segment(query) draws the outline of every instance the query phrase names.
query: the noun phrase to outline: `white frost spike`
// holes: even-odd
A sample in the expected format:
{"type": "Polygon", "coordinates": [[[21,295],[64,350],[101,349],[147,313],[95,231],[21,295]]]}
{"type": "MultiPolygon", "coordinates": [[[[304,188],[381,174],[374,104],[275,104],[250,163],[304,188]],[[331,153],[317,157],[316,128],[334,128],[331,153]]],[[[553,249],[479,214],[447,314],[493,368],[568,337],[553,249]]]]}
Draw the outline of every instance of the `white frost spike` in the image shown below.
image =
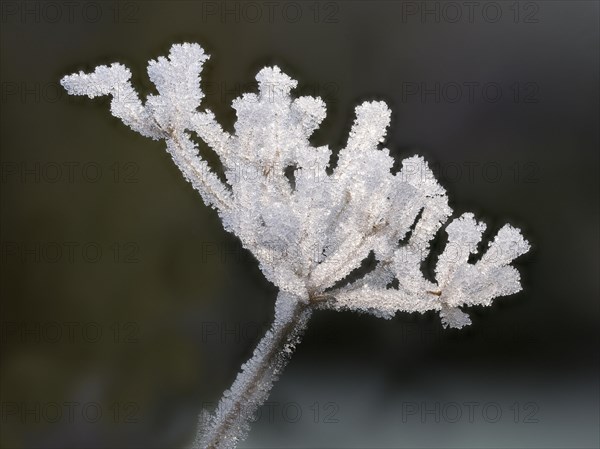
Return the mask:
{"type": "Polygon", "coordinates": [[[444,307],[440,310],[439,314],[444,328],[450,327],[459,329],[472,323],[468,315],[460,310],[459,308],[454,308],[444,307]]]}
{"type": "Polygon", "coordinates": [[[449,278],[459,265],[463,265],[467,263],[469,256],[477,252],[477,245],[480,241],[486,226],[475,221],[473,214],[468,213],[451,222],[446,229],[448,236],[448,241],[444,251],[440,256],[436,268],[436,278],[438,282],[445,285],[448,282],[449,278]]]}
{"type": "Polygon", "coordinates": [[[391,111],[384,102],[365,102],[356,108],[356,120],[351,130],[347,148],[362,151],[376,147],[378,143],[383,141],[390,122],[391,111]]]}
{"type": "Polygon", "coordinates": [[[150,95],[147,100],[146,106],[156,123],[164,130],[187,127],[192,114],[199,106],[204,95],[200,88],[200,74],[203,64],[208,58],[201,47],[197,45],[185,44],[172,46],[168,59],[163,57],[150,61],[148,67],[148,74],[150,79],[156,86],[159,95],[150,95]]]}
{"type": "Polygon", "coordinates": [[[458,307],[490,304],[493,298],[514,293],[521,289],[519,274],[509,263],[530,248],[518,230],[508,225],[502,228],[479,261],[472,265],[468,260],[476,252],[485,226],[477,222],[472,214],[464,214],[447,225],[448,242],[436,265],[436,281],[427,280],[421,272],[431,242],[452,213],[446,194],[422,157],[414,156],[404,160],[400,172],[392,173],[393,160],[387,149],[378,148],[385,137],[392,113],[384,102],[366,102],[358,106],[346,147],[342,149],[332,175],[327,173],[331,152],[328,147],[313,148],[308,139],[326,116],[326,108],[321,98],[290,96],[297,83],[277,67],[266,67],[257,74],[258,93],[246,93],[231,103],[237,114],[234,135],[224,131],[211,111],[198,111],[203,97],[200,73],[208,56],[198,44],[173,45],[168,56],[149,62],[148,74],[158,91],[143,104],[130,82],[131,73],[124,65],[99,66],[90,74],[79,73],[64,77],[60,83],[72,95],[112,95],[111,112],[138,133],[156,139],[164,139],[169,153],[186,178],[208,204],[216,209],[227,231],[234,233],[256,258],[265,277],[279,288],[274,322],[211,417],[206,414],[196,447],[231,448],[245,436],[251,418],[267,397],[274,382],[299,339],[312,311],[317,308],[348,309],[371,313],[389,319],[398,311],[415,312],[438,311],[444,327],[460,328],[471,323],[467,315],[458,307]],[[226,179],[224,183],[200,156],[192,133],[209,145],[220,158],[226,179]],[[344,281],[371,253],[377,261],[376,269],[351,283],[344,281]]]}
{"type": "Polygon", "coordinates": [[[92,99],[98,96],[111,95],[113,98],[111,102],[111,111],[114,116],[121,119],[125,124],[143,135],[157,140],[160,136],[160,132],[139,99],[138,95],[130,83],[131,73],[128,68],[116,62],[109,67],[105,66],[98,66],[94,72],[86,75],[82,72],[64,77],[60,82],[70,95],[85,95],[92,99]]]}

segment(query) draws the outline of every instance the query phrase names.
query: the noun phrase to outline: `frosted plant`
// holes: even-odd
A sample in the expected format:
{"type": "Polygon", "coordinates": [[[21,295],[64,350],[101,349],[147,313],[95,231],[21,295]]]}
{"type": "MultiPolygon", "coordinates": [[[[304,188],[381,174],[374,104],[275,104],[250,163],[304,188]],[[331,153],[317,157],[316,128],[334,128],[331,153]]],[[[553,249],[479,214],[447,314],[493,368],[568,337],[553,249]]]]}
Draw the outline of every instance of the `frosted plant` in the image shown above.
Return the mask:
{"type": "Polygon", "coordinates": [[[143,105],[130,82],[131,72],[121,64],[97,67],[92,74],[79,73],[64,77],[61,83],[70,94],[90,96],[112,95],[111,112],[138,133],[156,140],[164,140],[175,163],[207,204],[216,209],[226,230],[235,234],[257,260],[265,277],[279,288],[273,324],[212,414],[204,413],[196,447],[231,448],[246,435],[252,417],[264,401],[299,339],[314,309],[349,309],[391,319],[397,311],[414,312],[438,311],[444,327],[460,328],[471,323],[462,306],[489,305],[493,298],[518,292],[521,288],[518,270],[508,264],[530,248],[517,229],[505,224],[489,244],[486,252],[474,263],[468,260],[477,252],[485,227],[468,212],[450,221],[445,228],[449,241],[437,259],[434,281],[425,278],[420,269],[430,251],[428,246],[452,213],[445,193],[421,156],[405,159],[400,170],[392,172],[393,160],[387,149],[379,149],[390,121],[390,111],[384,102],[365,102],[356,108],[356,116],[346,147],[340,150],[336,168],[329,168],[331,153],[327,146],[314,148],[308,139],[326,115],[324,101],[308,96],[293,99],[290,93],[297,83],[276,67],[264,67],[257,75],[258,93],[246,93],[232,102],[238,116],[233,135],[223,130],[210,111],[198,111],[203,95],[200,84],[200,71],[208,57],[199,45],[187,43],[173,46],[168,57],[150,61],[147,72],[159,94],[149,96],[143,105]],[[224,166],[224,182],[199,155],[194,134],[212,148],[224,166]],[[378,261],[374,269],[351,283],[348,276],[370,255],[378,261]]]}

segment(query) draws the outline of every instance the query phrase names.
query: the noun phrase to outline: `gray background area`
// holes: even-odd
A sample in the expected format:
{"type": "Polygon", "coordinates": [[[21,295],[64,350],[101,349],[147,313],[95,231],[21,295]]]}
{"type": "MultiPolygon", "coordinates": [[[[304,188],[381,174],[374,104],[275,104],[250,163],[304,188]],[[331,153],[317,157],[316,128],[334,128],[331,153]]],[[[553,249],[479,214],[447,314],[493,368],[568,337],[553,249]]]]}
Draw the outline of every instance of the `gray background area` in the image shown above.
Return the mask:
{"type": "Polygon", "coordinates": [[[201,407],[218,401],[272,319],[276,289],[264,280],[253,258],[243,251],[177,170],[160,143],[140,137],[108,114],[108,101],[67,97],[57,82],[65,74],[116,61],[127,63],[143,96],[153,91],[145,72],[147,60],[166,54],[172,42],[198,41],[212,56],[204,71],[205,102],[227,129],[233,129],[232,98],[255,89],[254,75],[265,64],[277,64],[299,81],[299,93],[323,96],[329,115],[312,140],[337,150],[344,145],[356,104],[366,99],[386,99],[394,113],[386,144],[397,158],[421,153],[432,164],[457,214],[472,210],[487,223],[490,235],[507,221],[523,229],[534,249],[518,261],[525,291],[497,301],[493,307],[472,309],[473,325],[464,331],[443,331],[436,315],[399,315],[388,321],[350,313],[318,313],[242,447],[555,448],[598,447],[598,130],[598,3],[592,1],[478,2],[471,9],[463,2],[346,1],[342,2],[193,2],[189,1],[1,2],[1,257],[2,327],[0,445],[7,448],[175,448],[190,444],[201,407]]]}

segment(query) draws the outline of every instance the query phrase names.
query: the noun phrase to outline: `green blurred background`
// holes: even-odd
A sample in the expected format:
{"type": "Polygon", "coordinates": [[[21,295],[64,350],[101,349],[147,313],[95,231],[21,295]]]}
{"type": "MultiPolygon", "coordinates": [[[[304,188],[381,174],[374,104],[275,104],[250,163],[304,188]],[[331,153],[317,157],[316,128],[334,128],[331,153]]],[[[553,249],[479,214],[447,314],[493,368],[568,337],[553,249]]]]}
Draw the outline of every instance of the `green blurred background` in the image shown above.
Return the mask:
{"type": "Polygon", "coordinates": [[[218,400],[271,322],[276,289],[265,281],[252,257],[243,251],[175,168],[160,143],[140,137],[108,114],[108,99],[69,98],[57,82],[65,74],[116,61],[128,64],[143,96],[153,91],[144,71],[148,60],[167,53],[172,42],[198,42],[212,55],[203,73],[205,103],[228,130],[234,127],[231,99],[254,88],[254,75],[265,64],[277,64],[299,81],[299,94],[323,96],[329,115],[312,140],[338,150],[344,144],[357,103],[374,98],[387,100],[394,113],[386,144],[398,158],[420,153],[429,161],[447,189],[455,212],[474,211],[487,222],[490,234],[507,221],[524,229],[534,249],[519,261],[525,291],[473,312],[474,325],[463,331],[443,331],[436,315],[399,315],[390,322],[350,313],[318,313],[242,447],[510,447],[579,448],[599,446],[598,423],[598,153],[598,3],[593,1],[477,2],[472,8],[461,2],[344,1],[340,2],[206,2],[153,0],[77,2],[2,1],[1,19],[1,286],[0,445],[4,448],[181,448],[191,441],[200,409],[218,400]]]}

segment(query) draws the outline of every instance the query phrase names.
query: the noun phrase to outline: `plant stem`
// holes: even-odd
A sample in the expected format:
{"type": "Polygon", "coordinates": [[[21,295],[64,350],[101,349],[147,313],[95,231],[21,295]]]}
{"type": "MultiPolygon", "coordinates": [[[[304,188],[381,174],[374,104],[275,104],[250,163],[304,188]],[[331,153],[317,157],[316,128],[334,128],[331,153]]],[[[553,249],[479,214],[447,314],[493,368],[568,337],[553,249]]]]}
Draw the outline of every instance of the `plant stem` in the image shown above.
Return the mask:
{"type": "Polygon", "coordinates": [[[312,311],[312,307],[309,303],[297,300],[288,313],[277,315],[271,328],[260,341],[251,358],[242,366],[242,370],[237,376],[229,391],[225,392],[214,415],[204,425],[200,430],[195,447],[215,449],[233,448],[245,435],[249,428],[249,424],[258,409],[267,399],[274,382],[287,363],[293,350],[306,326],[312,311]]]}

